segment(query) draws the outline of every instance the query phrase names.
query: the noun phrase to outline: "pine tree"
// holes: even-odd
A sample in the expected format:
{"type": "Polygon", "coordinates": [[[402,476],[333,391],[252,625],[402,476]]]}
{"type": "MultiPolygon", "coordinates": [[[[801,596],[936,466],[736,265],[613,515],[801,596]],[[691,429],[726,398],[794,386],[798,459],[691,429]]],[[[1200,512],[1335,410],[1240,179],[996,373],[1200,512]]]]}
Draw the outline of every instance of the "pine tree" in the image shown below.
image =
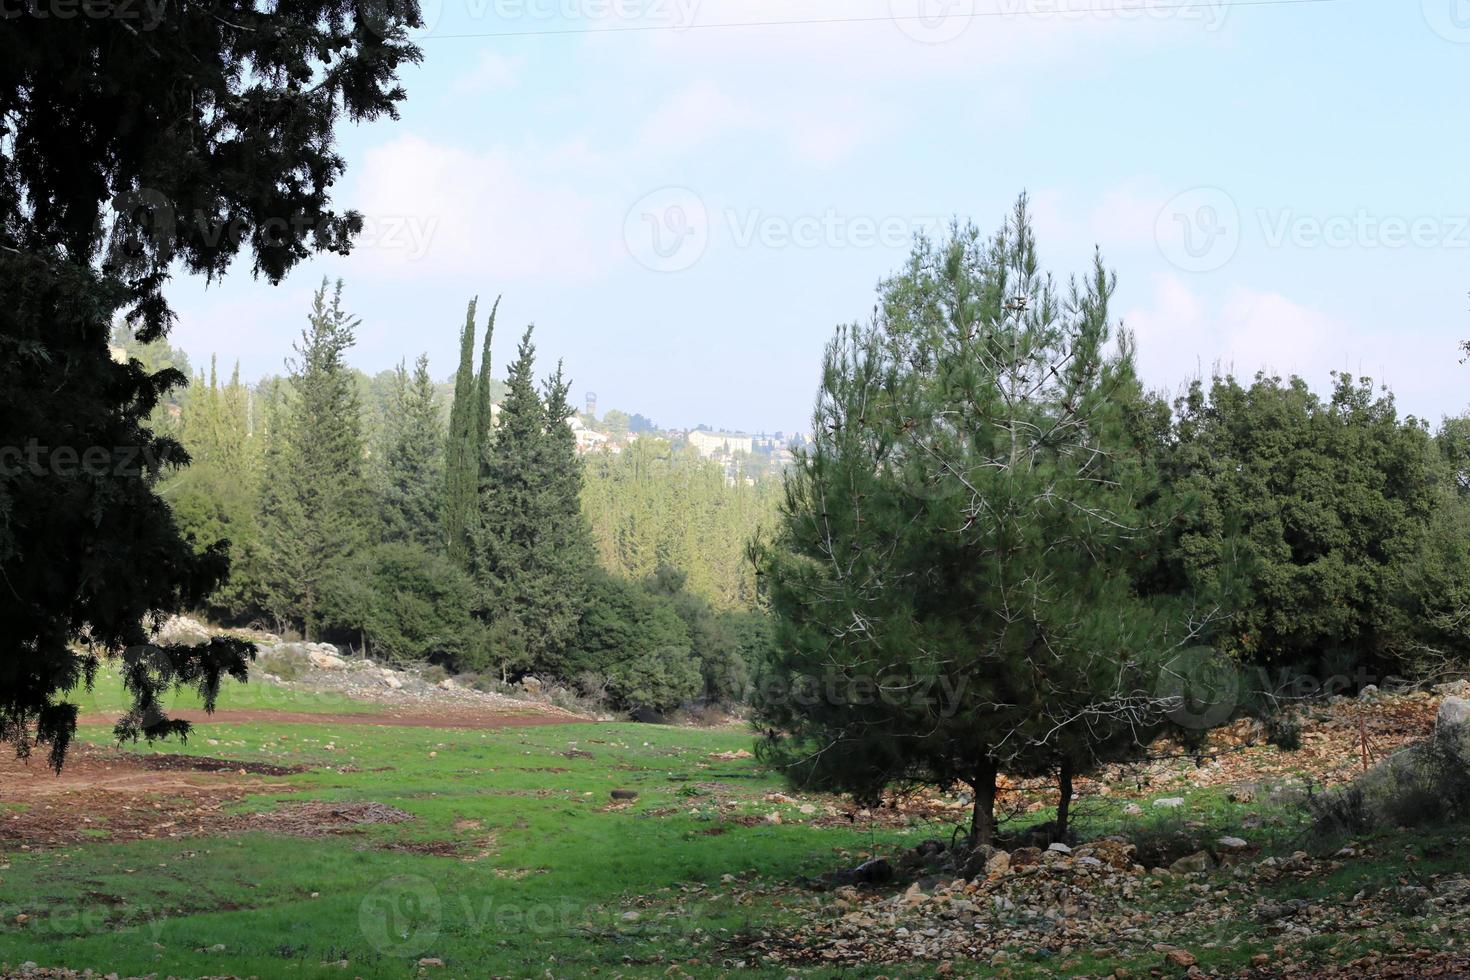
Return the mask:
{"type": "Polygon", "coordinates": [[[1024,198],[1009,223],[989,242],[965,227],[938,246],[920,240],[907,268],[886,283],[873,326],[843,328],[828,349],[814,427],[815,444],[790,477],[776,540],[754,548],[778,622],[778,640],[757,712],[771,735],[761,749],[796,780],[877,798],[893,783],[967,784],[974,794],[973,844],[991,841],[997,778],[1001,772],[1079,771],[1152,735],[1162,718],[1154,673],[1160,646],[1188,639],[1167,634],[1168,613],[1133,589],[1134,556],[1151,537],[1142,469],[1115,461],[1128,450],[1116,423],[1119,387],[1132,375],[1127,346],[1111,352],[1107,304],[1113,282],[1100,265],[1063,300],[1039,268],[1024,198]]]}
{"type": "Polygon", "coordinates": [[[314,296],[309,323],[296,347],[297,359],[289,364],[290,391],[275,406],[261,519],[266,575],[276,616],[299,627],[308,639],[317,634],[328,611],[332,575],[367,542],[368,488],[364,472],[361,409],[356,384],[342,357],[352,344],[357,321],[342,308],[342,284],[339,279],[329,299],[326,281],[314,296]]]}
{"type": "Polygon", "coordinates": [[[443,546],[443,500],[444,486],[442,450],[444,442],[435,387],[429,375],[427,355],[420,355],[411,378],[401,363],[396,371],[388,430],[390,438],[383,455],[382,522],[381,536],[384,541],[416,543],[431,551],[441,551],[443,546]]]}
{"type": "Polygon", "coordinates": [[[461,336],[460,359],[456,376],[445,448],[444,532],[446,549],[451,558],[463,566],[468,567],[471,533],[477,513],[480,465],[475,436],[479,430],[475,389],[474,356],[475,317],[477,298],[469,302],[461,336]]]}

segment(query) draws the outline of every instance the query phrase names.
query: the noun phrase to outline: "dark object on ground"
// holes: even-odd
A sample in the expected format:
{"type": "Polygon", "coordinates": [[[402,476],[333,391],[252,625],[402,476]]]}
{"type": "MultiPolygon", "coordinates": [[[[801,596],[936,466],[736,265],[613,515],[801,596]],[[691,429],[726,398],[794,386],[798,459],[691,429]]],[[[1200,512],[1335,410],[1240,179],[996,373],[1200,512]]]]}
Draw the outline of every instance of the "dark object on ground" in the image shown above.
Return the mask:
{"type": "Polygon", "coordinates": [[[654,709],[645,707],[636,709],[631,712],[631,716],[636,722],[651,724],[668,724],[667,720],[664,714],[654,709]]]}
{"type": "Polygon", "coordinates": [[[638,795],[637,791],[625,789],[613,789],[610,794],[613,800],[631,800],[636,799],[638,795]]]}

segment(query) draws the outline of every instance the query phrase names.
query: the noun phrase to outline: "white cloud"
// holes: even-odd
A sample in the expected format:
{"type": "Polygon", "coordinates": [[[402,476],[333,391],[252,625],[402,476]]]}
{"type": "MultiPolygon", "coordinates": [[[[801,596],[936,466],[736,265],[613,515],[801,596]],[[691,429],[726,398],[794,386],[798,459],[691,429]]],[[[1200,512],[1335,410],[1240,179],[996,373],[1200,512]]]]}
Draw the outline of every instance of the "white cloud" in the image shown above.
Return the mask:
{"type": "Polygon", "coordinates": [[[616,213],[616,201],[597,201],[580,188],[588,186],[583,169],[557,166],[569,151],[563,146],[546,153],[532,149],[512,153],[501,149],[476,152],[404,135],[367,151],[357,169],[352,205],[363,213],[369,228],[352,253],[352,261],[368,271],[414,278],[466,275],[504,280],[584,280],[600,276],[621,247],[621,215],[616,213]]]}
{"type": "Polygon", "coordinates": [[[468,95],[484,96],[501,94],[518,88],[525,68],[525,59],[521,57],[507,57],[494,52],[483,52],[470,70],[453,81],[450,87],[452,93],[459,96],[468,95]]]}
{"type": "Polygon", "coordinates": [[[1328,315],[1298,303],[1278,293],[1233,286],[1218,303],[1211,304],[1174,275],[1159,280],[1150,305],[1130,311],[1123,321],[1137,335],[1139,370],[1146,382],[1172,392],[1196,377],[1207,376],[1217,369],[1248,379],[1258,370],[1301,375],[1315,386],[1325,382],[1326,372],[1344,366],[1344,356],[1359,347],[1348,325],[1328,315]]]}

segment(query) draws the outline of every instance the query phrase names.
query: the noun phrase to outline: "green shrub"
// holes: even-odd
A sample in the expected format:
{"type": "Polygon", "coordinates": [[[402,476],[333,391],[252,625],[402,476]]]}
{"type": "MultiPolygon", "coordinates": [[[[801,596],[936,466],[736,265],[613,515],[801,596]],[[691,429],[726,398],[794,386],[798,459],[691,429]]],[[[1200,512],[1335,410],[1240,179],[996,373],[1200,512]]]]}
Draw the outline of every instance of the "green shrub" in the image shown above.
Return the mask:
{"type": "Polygon", "coordinates": [[[656,649],[614,665],[607,672],[609,690],[618,704],[632,709],[649,708],[662,712],[670,710],[701,695],[703,680],[698,663],[691,657],[687,647],[668,646],[656,649]]]}
{"type": "Polygon", "coordinates": [[[482,630],[470,613],[474,598],[473,586],[467,576],[446,557],[413,544],[391,543],[378,545],[349,562],[329,580],[324,603],[325,619],[337,630],[361,637],[370,655],[393,662],[431,662],[459,669],[476,669],[484,666],[486,644],[482,630]]]}

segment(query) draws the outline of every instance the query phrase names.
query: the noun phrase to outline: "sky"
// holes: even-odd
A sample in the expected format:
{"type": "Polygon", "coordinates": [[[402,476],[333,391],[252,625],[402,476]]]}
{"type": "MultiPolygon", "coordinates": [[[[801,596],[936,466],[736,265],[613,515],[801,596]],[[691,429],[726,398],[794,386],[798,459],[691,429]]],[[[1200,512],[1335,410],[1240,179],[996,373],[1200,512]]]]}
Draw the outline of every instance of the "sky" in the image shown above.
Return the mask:
{"type": "Polygon", "coordinates": [[[279,286],[254,279],[243,261],[221,282],[177,279],[170,295],[180,320],[171,337],[196,363],[238,361],[246,379],[280,371],[322,277],[343,278],[345,305],[363,319],[351,363],[372,373],[427,352],[436,378],[452,374],[466,301],[502,295],[493,372],[501,376],[523,328],[532,322],[543,374],[562,358],[578,398],[596,391],[599,408],[641,412],[663,426],[802,431],[808,427],[823,348],[837,325],[868,318],[879,280],[902,264],[914,236],[960,219],[994,230],[1021,191],[1031,196],[1042,263],[1062,280],[1083,271],[1095,246],[1120,278],[1113,311],[1136,336],[1145,381],[1171,393],[1218,365],[1247,377],[1261,369],[1300,374],[1321,390],[1339,369],[1389,384],[1403,412],[1434,420],[1470,409],[1470,365],[1459,364],[1457,342],[1470,337],[1470,102],[1463,97],[1470,58],[1470,0],[949,0],[424,0],[423,63],[405,70],[401,118],[339,128],[347,171],[335,203],[362,212],[367,226],[353,254],[305,261],[279,286]]]}

